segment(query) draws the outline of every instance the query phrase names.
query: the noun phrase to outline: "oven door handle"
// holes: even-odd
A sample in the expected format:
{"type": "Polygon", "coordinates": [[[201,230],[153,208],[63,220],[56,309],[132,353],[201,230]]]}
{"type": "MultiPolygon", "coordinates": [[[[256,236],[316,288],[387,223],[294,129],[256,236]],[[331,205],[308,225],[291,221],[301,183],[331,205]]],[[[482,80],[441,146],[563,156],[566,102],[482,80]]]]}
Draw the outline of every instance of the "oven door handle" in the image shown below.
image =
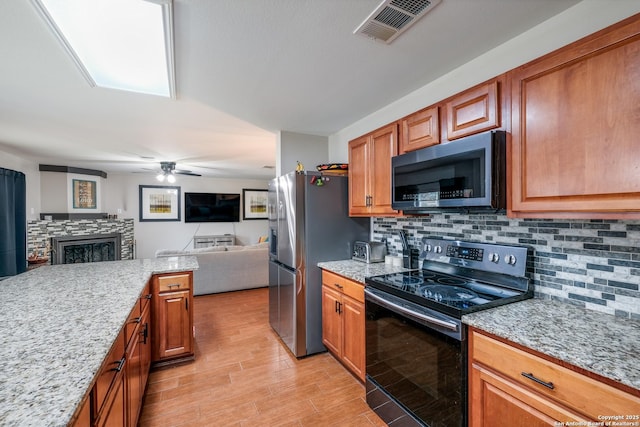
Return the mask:
{"type": "Polygon", "coordinates": [[[374,300],[379,304],[385,307],[401,313],[421,320],[425,322],[434,324],[456,332],[458,331],[458,324],[453,323],[420,313],[414,311],[389,301],[374,294],[366,289],[364,291],[367,296],[374,300]]]}

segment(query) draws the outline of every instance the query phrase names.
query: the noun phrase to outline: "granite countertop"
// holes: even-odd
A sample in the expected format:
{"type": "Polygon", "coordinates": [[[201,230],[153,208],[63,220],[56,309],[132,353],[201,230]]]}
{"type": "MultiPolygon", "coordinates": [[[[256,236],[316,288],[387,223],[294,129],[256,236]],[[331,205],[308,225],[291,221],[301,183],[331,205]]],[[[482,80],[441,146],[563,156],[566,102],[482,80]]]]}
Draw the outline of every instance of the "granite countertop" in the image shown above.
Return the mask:
{"type": "Polygon", "coordinates": [[[384,262],[378,263],[372,263],[368,264],[363,262],[352,260],[345,260],[341,261],[335,261],[321,262],[316,265],[321,268],[332,272],[353,280],[360,282],[364,284],[366,277],[408,271],[412,270],[402,267],[395,267],[384,262]]]}
{"type": "Polygon", "coordinates": [[[464,323],[566,362],[578,367],[636,389],[640,391],[640,322],[580,308],[558,300],[532,299],[466,315],[461,319],[464,323]]]}
{"type": "MultiPolygon", "coordinates": [[[[580,308],[560,301],[533,298],[528,300],[470,314],[463,316],[462,321],[466,324],[506,339],[630,387],[640,390],[640,322],[580,308]]],[[[319,267],[359,282],[364,283],[366,277],[409,270],[399,267],[393,267],[383,263],[367,264],[356,261],[347,260],[318,263],[319,267]]]]}
{"type": "Polygon", "coordinates": [[[0,282],[3,297],[0,301],[0,358],[2,365],[0,372],[0,425],[41,426],[59,426],[66,425],[83,399],[116,338],[152,274],[181,271],[190,271],[198,268],[196,257],[172,257],[165,258],[44,266],[10,278],[0,282]]]}

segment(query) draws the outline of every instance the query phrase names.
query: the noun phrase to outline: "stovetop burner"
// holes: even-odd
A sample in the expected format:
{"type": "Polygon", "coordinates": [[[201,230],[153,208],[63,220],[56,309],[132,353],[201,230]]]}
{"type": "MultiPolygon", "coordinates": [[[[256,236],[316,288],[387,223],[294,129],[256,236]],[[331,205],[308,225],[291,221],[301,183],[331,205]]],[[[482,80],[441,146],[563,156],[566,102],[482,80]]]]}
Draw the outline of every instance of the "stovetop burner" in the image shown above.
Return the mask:
{"type": "Polygon", "coordinates": [[[466,301],[479,297],[476,293],[468,289],[456,286],[432,285],[421,286],[420,290],[421,294],[427,298],[437,301],[450,302],[457,302],[466,301]]]}
{"type": "Polygon", "coordinates": [[[366,285],[450,315],[459,318],[464,314],[532,297],[533,293],[528,280],[524,275],[524,265],[526,261],[526,248],[520,248],[489,244],[482,244],[424,239],[423,269],[366,278],[366,285]],[[521,266],[511,268],[519,259],[521,266]]]}

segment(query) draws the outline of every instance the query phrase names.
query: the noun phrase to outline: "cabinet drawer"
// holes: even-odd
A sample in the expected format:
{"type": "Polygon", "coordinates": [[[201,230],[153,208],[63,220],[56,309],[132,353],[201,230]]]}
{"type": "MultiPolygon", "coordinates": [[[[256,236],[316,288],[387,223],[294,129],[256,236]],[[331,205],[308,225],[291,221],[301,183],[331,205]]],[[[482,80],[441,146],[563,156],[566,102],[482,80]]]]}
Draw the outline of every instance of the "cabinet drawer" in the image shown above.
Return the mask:
{"type": "Polygon", "coordinates": [[[111,349],[101,368],[100,373],[97,379],[93,390],[95,414],[100,413],[106,397],[110,389],[112,382],[123,366],[125,354],[125,335],[122,331],[118,336],[111,349]]]}
{"type": "Polygon", "coordinates": [[[151,288],[151,284],[149,280],[146,285],[141,294],[140,299],[140,312],[142,313],[150,302],[152,297],[151,288]]]}
{"type": "Polygon", "coordinates": [[[183,290],[190,289],[191,283],[191,274],[181,273],[180,274],[168,275],[157,276],[156,278],[158,286],[158,293],[167,292],[179,291],[183,290]]]}
{"type": "Polygon", "coordinates": [[[472,332],[472,361],[481,363],[495,371],[539,393],[565,405],[595,420],[600,416],[609,415],[617,415],[640,414],[640,398],[605,384],[574,371],[481,334],[472,332]],[[540,383],[535,380],[546,383],[546,385],[540,383]]]}
{"type": "Polygon", "coordinates": [[[323,284],[335,289],[359,302],[364,302],[364,285],[357,282],[327,271],[323,271],[323,284]]]}
{"type": "Polygon", "coordinates": [[[128,346],[132,336],[137,328],[141,321],[141,313],[140,304],[135,304],[135,305],[130,314],[125,325],[125,344],[128,346]]]}

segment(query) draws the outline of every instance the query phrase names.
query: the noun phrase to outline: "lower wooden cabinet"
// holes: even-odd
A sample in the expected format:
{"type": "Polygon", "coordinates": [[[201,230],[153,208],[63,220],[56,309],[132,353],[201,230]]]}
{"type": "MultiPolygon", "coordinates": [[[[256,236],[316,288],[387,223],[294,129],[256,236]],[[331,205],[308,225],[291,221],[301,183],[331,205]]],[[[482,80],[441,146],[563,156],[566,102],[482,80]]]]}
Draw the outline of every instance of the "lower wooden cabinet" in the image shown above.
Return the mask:
{"type": "Polygon", "coordinates": [[[152,361],[157,365],[162,365],[180,362],[193,359],[193,315],[192,311],[193,299],[192,286],[193,272],[179,272],[159,275],[155,275],[152,280],[153,327],[153,354],[152,361]]]}
{"type": "Polygon", "coordinates": [[[137,426],[142,401],[146,387],[150,367],[151,353],[151,340],[149,335],[150,315],[150,305],[148,304],[140,315],[137,329],[129,342],[129,348],[127,352],[126,381],[126,385],[127,417],[129,426],[137,426]]]}
{"type": "Polygon", "coordinates": [[[528,427],[570,425],[602,425],[600,417],[610,415],[624,415],[640,414],[640,398],[563,366],[471,329],[469,335],[469,427],[485,427],[516,426],[528,427]]]}
{"type": "Polygon", "coordinates": [[[342,277],[327,271],[322,272],[322,309],[323,343],[334,356],[364,383],[365,377],[365,329],[364,288],[362,284],[342,277]]]}
{"type": "Polygon", "coordinates": [[[126,378],[124,372],[120,371],[116,377],[114,382],[105,400],[103,409],[95,423],[95,427],[116,427],[131,426],[127,422],[127,413],[126,409],[127,405],[125,390],[125,385],[126,378]]]}

